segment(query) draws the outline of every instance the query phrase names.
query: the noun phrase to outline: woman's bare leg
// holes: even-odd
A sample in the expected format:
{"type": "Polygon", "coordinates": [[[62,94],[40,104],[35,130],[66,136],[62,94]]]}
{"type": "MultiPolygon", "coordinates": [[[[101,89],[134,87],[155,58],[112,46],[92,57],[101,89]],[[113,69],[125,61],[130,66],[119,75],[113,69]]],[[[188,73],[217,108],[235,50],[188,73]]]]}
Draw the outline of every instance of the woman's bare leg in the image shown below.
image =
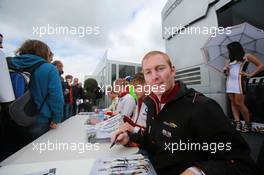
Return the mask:
{"type": "Polygon", "coordinates": [[[249,111],[244,102],[244,95],[242,94],[235,94],[234,96],[235,100],[235,104],[237,107],[239,111],[239,113],[240,111],[245,121],[246,122],[250,122],[250,115],[249,111]]]}
{"type": "Polygon", "coordinates": [[[238,109],[235,103],[235,98],[234,94],[229,93],[228,95],[231,103],[231,107],[232,113],[234,117],[235,122],[236,121],[240,121],[240,114],[238,109]]]}

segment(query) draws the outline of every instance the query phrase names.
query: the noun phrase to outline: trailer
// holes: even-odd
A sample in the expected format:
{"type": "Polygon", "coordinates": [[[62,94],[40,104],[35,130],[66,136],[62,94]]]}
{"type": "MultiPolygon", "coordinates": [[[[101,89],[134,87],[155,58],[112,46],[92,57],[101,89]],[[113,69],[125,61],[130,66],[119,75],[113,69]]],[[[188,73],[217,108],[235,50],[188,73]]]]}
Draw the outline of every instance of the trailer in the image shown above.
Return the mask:
{"type": "MultiPolygon", "coordinates": [[[[228,116],[231,116],[229,101],[225,92],[225,82],[226,80],[223,74],[209,66],[205,62],[205,56],[201,50],[206,42],[216,29],[225,28],[247,22],[261,29],[264,29],[263,13],[264,5],[264,0],[178,0],[168,0],[162,11],[162,36],[165,42],[166,53],[171,57],[176,68],[176,80],[180,80],[186,83],[188,87],[191,87],[216,100],[228,116]]],[[[253,79],[249,81],[248,87],[251,88],[251,95],[255,94],[255,97],[247,97],[247,104],[252,103],[253,98],[259,98],[255,102],[253,106],[249,107],[253,115],[253,121],[264,123],[264,100],[263,89],[264,85],[263,81],[264,77],[259,77],[255,80],[253,79]]]]}
{"type": "MultiPolygon", "coordinates": [[[[119,61],[122,60],[127,60],[125,59],[117,59],[109,58],[107,51],[106,51],[101,59],[97,65],[92,75],[90,76],[86,76],[85,79],[89,78],[93,78],[97,80],[98,84],[98,85],[101,89],[106,90],[105,88],[111,86],[116,79],[120,78],[124,78],[127,76],[132,76],[139,72],[141,72],[142,68],[140,63],[139,62],[135,62],[119,61]]],[[[110,102],[107,96],[103,96],[103,98],[100,105],[106,107],[110,105],[110,102]]]]}

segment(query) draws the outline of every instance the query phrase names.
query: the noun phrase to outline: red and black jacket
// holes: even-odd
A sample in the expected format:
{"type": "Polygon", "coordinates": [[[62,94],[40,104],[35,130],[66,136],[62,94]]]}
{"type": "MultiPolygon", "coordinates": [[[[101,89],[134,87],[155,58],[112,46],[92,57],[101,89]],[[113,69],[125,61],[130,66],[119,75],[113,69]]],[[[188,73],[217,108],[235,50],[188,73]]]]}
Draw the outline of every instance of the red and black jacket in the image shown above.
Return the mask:
{"type": "Polygon", "coordinates": [[[145,131],[138,133],[128,133],[131,141],[139,144],[141,148],[146,150],[151,161],[158,174],[180,174],[188,168],[193,166],[200,167],[207,175],[251,175],[255,174],[254,169],[255,166],[250,157],[250,151],[247,144],[237,131],[235,131],[228,119],[217,102],[199,93],[192,89],[187,89],[183,83],[177,82],[176,87],[167,94],[164,107],[160,110],[160,102],[153,94],[145,98],[144,102],[147,106],[147,122],[145,131]],[[211,150],[174,150],[174,151],[167,149],[169,144],[171,148],[177,144],[180,145],[180,143],[199,143],[201,144],[206,143],[210,145],[221,143],[226,144],[231,143],[231,150],[219,150],[213,154],[211,150]]]}

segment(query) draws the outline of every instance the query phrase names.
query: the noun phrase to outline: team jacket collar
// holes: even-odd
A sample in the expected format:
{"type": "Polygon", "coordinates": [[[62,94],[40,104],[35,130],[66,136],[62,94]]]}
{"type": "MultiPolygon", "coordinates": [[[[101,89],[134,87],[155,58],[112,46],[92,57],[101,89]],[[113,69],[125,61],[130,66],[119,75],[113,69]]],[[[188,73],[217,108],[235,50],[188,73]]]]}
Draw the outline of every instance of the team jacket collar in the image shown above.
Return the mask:
{"type": "Polygon", "coordinates": [[[172,101],[173,101],[177,100],[186,95],[195,91],[192,89],[188,89],[185,84],[179,81],[177,81],[176,80],[175,85],[172,90],[169,91],[164,93],[161,98],[161,101],[159,100],[157,96],[153,93],[150,94],[149,97],[154,103],[156,107],[156,109],[157,115],[161,110],[161,104],[166,104],[166,105],[172,101]]]}

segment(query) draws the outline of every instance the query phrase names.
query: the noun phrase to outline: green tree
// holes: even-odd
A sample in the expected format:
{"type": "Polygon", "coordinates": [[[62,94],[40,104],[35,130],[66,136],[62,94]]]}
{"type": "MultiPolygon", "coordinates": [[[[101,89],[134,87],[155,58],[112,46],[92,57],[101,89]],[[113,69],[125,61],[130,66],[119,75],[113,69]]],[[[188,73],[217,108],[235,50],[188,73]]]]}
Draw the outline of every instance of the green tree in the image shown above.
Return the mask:
{"type": "Polygon", "coordinates": [[[98,84],[96,80],[92,78],[88,78],[90,79],[86,79],[84,82],[85,96],[86,94],[86,96],[89,101],[90,106],[89,107],[91,111],[92,105],[96,105],[95,104],[96,95],[95,92],[98,87],[98,84]]]}

